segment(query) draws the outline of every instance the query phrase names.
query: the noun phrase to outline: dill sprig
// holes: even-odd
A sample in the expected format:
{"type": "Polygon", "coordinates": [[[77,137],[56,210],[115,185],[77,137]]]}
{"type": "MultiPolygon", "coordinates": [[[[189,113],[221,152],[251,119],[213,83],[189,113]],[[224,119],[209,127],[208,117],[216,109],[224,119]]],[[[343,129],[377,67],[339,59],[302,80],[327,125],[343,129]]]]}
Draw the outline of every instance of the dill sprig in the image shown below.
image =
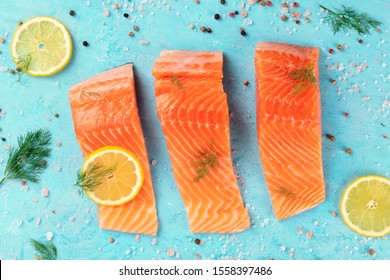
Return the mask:
{"type": "Polygon", "coordinates": [[[44,171],[47,166],[46,158],[50,156],[51,150],[48,146],[51,144],[51,133],[45,129],[40,129],[35,131],[26,133],[28,134],[18,137],[18,147],[12,147],[9,156],[4,173],[3,178],[0,182],[0,186],[6,179],[25,179],[34,182],[39,182],[39,175],[44,171]]]}
{"type": "Polygon", "coordinates": [[[306,89],[308,86],[311,87],[315,87],[317,84],[317,80],[314,74],[314,64],[312,61],[310,64],[305,67],[300,68],[288,73],[289,77],[295,80],[296,82],[293,88],[292,94],[294,95],[299,93],[306,89]]]}
{"type": "Polygon", "coordinates": [[[319,6],[328,12],[325,18],[325,21],[331,23],[331,28],[334,34],[342,30],[345,32],[349,29],[356,30],[359,35],[366,34],[370,34],[370,28],[376,28],[383,24],[366,13],[358,13],[353,9],[349,7],[342,6],[342,9],[336,9],[333,11],[321,5],[319,6]]]}
{"type": "Polygon", "coordinates": [[[177,88],[182,89],[183,89],[183,88],[182,84],[181,84],[179,79],[176,74],[172,74],[172,75],[171,79],[173,83],[174,83],[177,88]]]}
{"type": "Polygon", "coordinates": [[[286,187],[282,187],[282,188],[275,190],[279,193],[284,196],[295,196],[296,194],[296,193],[292,191],[288,188],[286,187]]]}
{"type": "Polygon", "coordinates": [[[214,167],[217,166],[217,149],[213,150],[214,143],[214,139],[213,139],[210,146],[210,151],[206,152],[202,151],[198,152],[198,156],[202,159],[194,162],[193,165],[199,167],[199,168],[196,172],[196,176],[194,179],[195,182],[198,181],[206,176],[209,172],[210,167],[214,167]]]}
{"type": "Polygon", "coordinates": [[[29,68],[32,60],[32,58],[31,54],[27,54],[26,57],[21,57],[17,59],[16,58],[16,63],[19,69],[17,69],[18,71],[18,80],[16,81],[20,81],[21,79],[21,78],[29,68]]]}
{"type": "Polygon", "coordinates": [[[85,92],[84,90],[80,93],[79,98],[82,99],[92,96],[96,98],[101,96],[100,95],[99,93],[86,91],[85,92]]]}
{"type": "Polygon", "coordinates": [[[36,252],[36,254],[35,255],[38,260],[56,260],[57,258],[57,250],[55,246],[49,241],[47,241],[47,244],[45,244],[36,240],[32,239],[31,238],[30,242],[36,252]]]}
{"type": "Polygon", "coordinates": [[[89,167],[86,171],[78,171],[77,176],[77,180],[75,184],[74,185],[80,188],[78,190],[79,195],[83,196],[84,192],[93,192],[98,187],[101,185],[103,179],[109,176],[113,173],[116,168],[116,166],[114,166],[110,168],[105,168],[101,166],[97,165],[93,165],[90,169],[89,167]]]}

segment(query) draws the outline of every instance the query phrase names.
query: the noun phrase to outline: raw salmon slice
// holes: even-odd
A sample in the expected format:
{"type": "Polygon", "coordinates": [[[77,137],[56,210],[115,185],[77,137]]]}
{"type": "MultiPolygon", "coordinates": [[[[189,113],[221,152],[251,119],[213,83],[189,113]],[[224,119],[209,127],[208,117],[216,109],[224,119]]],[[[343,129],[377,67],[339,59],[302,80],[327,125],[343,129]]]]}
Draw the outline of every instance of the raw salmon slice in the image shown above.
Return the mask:
{"type": "Polygon", "coordinates": [[[257,129],[261,160],[265,177],[271,196],[273,208],[277,219],[283,219],[315,206],[325,200],[325,188],[322,165],[321,140],[321,111],[318,63],[319,49],[279,43],[264,42],[257,45],[255,53],[255,57],[257,100],[257,129]],[[315,85],[306,85],[302,91],[294,93],[298,82],[288,74],[293,71],[306,67],[313,62],[313,73],[317,81],[315,85]]]}
{"type": "Polygon", "coordinates": [[[99,206],[99,226],[104,229],[133,233],[155,235],[157,234],[158,223],[148,157],[143,134],[139,118],[133,74],[133,64],[127,64],[99,74],[72,87],[69,94],[76,136],[84,156],[99,148],[107,146],[118,146],[133,152],[140,161],[144,171],[144,183],[137,196],[132,200],[122,205],[113,207],[107,206],[99,206]]]}
{"type": "Polygon", "coordinates": [[[241,231],[249,227],[250,223],[247,209],[243,207],[243,203],[234,172],[230,152],[230,143],[229,120],[227,98],[222,85],[222,75],[223,56],[221,52],[167,51],[163,51],[154,65],[153,74],[155,78],[156,102],[158,114],[166,140],[173,168],[173,172],[188,215],[191,232],[215,232],[220,233],[241,231]],[[209,167],[209,174],[196,181],[198,167],[193,164],[202,159],[198,152],[212,153],[216,151],[217,165],[209,167]]]}

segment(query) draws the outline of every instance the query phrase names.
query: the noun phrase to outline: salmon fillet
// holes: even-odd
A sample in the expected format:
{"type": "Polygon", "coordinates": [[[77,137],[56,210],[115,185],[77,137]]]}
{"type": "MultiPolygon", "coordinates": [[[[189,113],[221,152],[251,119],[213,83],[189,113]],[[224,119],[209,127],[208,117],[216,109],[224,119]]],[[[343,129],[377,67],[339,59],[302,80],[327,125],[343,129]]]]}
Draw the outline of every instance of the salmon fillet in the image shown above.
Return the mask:
{"type": "Polygon", "coordinates": [[[143,134],[139,118],[133,75],[133,64],[127,64],[99,74],[72,87],[69,94],[76,136],[85,157],[95,150],[107,146],[119,146],[134,153],[142,165],[144,173],[144,182],[142,188],[134,199],[120,206],[99,206],[99,226],[104,229],[133,233],[155,235],[157,234],[158,223],[148,157],[143,134]]]}
{"type": "Polygon", "coordinates": [[[325,188],[322,165],[321,140],[321,110],[318,63],[319,49],[279,43],[264,42],[257,44],[255,53],[256,84],[257,130],[261,160],[266,181],[271,197],[274,211],[277,219],[283,219],[313,207],[325,200],[325,188]],[[298,81],[289,75],[292,71],[306,67],[313,62],[313,73],[317,81],[316,85],[306,85],[302,91],[294,94],[298,81]]]}
{"type": "Polygon", "coordinates": [[[220,233],[241,231],[249,227],[250,223],[248,212],[244,207],[233,169],[230,152],[230,141],[229,120],[227,98],[222,85],[222,75],[223,56],[221,52],[167,51],[163,51],[157,60],[153,68],[153,74],[155,78],[155,95],[158,114],[166,140],[175,178],[188,215],[190,230],[194,232],[213,232],[220,233]],[[209,173],[196,181],[197,171],[201,166],[195,166],[196,162],[202,159],[200,152],[209,153],[216,152],[217,166],[209,166],[209,173]]]}

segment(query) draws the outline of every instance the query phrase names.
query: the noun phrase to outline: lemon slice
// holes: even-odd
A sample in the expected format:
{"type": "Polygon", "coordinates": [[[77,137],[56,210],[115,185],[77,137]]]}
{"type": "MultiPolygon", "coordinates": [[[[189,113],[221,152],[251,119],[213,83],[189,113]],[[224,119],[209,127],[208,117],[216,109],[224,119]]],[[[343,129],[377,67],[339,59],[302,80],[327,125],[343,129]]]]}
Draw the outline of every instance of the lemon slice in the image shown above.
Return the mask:
{"type": "Polygon", "coordinates": [[[11,51],[13,59],[21,70],[33,76],[47,76],[55,74],[64,68],[70,60],[72,53],[72,41],[69,33],[65,26],[55,18],[44,16],[39,16],[28,20],[18,27],[13,36],[11,44],[11,51]]]}
{"type": "Polygon", "coordinates": [[[381,237],[390,233],[390,180],[384,177],[373,175],[360,177],[349,185],[344,192],[340,203],[341,212],[344,222],[354,231],[364,236],[377,237],[381,237]]]}
{"type": "Polygon", "coordinates": [[[83,185],[83,188],[86,194],[97,204],[109,206],[117,206],[125,203],[133,199],[138,193],[143,185],[144,175],[142,167],[139,161],[134,154],[122,148],[113,146],[108,146],[99,149],[91,153],[85,160],[82,169],[83,173],[88,174],[92,174],[91,177],[96,176],[97,173],[93,174],[93,168],[99,167],[98,172],[99,174],[104,176],[98,176],[99,184],[95,187],[91,189],[83,185]]]}

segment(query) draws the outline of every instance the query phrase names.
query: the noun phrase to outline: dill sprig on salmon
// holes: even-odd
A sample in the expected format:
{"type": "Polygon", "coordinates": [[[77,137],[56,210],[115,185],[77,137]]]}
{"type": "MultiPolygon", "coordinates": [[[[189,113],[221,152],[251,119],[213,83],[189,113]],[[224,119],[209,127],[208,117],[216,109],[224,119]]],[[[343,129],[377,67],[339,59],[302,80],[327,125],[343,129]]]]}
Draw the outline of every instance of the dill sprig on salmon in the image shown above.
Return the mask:
{"type": "Polygon", "coordinates": [[[292,94],[294,95],[300,93],[306,89],[308,87],[315,87],[317,84],[317,79],[314,74],[314,63],[312,62],[305,67],[304,67],[294,70],[293,71],[288,73],[288,76],[296,81],[295,85],[294,83],[292,94]]]}
{"type": "Polygon", "coordinates": [[[194,179],[195,182],[198,181],[206,176],[209,172],[210,167],[214,167],[217,166],[217,149],[213,150],[214,143],[214,139],[213,139],[210,146],[210,151],[206,152],[202,151],[198,152],[198,157],[202,158],[201,159],[194,162],[193,165],[200,168],[196,171],[196,176],[194,179]]]}
{"type": "Polygon", "coordinates": [[[181,84],[179,79],[176,74],[172,74],[172,78],[171,78],[173,83],[174,83],[177,88],[182,89],[183,89],[183,88],[182,84],[181,84]]]}

